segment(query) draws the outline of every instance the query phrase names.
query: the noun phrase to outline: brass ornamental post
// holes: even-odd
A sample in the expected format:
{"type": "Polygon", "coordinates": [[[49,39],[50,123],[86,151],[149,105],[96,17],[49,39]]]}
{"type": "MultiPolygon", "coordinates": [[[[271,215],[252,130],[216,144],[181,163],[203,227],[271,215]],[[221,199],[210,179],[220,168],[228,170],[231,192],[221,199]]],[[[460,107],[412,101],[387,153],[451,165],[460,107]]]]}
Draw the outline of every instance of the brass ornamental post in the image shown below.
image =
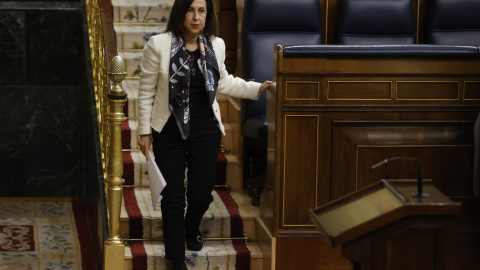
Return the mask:
{"type": "Polygon", "coordinates": [[[108,236],[104,243],[104,262],[103,269],[110,270],[123,270],[125,263],[125,247],[123,242],[119,235],[120,217],[120,212],[123,195],[122,185],[124,181],[122,178],[123,172],[123,165],[121,145],[121,126],[126,119],[123,113],[123,108],[127,97],[120,85],[125,77],[125,62],[118,56],[112,59],[108,73],[107,70],[107,61],[101,15],[100,6],[98,0],[86,0],[86,8],[88,23],[89,44],[96,105],[100,144],[101,145],[102,165],[105,181],[105,193],[107,205],[108,223],[108,236]],[[111,82],[108,77],[114,82],[114,87],[110,89],[111,82]]]}
{"type": "Polygon", "coordinates": [[[122,177],[123,173],[123,164],[121,140],[121,127],[126,118],[123,112],[124,105],[127,100],[127,94],[122,90],[121,83],[125,77],[125,63],[121,57],[115,56],[111,62],[108,74],[114,84],[107,95],[110,107],[109,113],[107,117],[110,127],[110,137],[109,154],[107,166],[106,191],[107,200],[109,231],[109,235],[105,243],[105,269],[123,269],[124,261],[124,245],[119,233],[121,204],[123,195],[123,190],[122,185],[125,181],[122,177]]]}

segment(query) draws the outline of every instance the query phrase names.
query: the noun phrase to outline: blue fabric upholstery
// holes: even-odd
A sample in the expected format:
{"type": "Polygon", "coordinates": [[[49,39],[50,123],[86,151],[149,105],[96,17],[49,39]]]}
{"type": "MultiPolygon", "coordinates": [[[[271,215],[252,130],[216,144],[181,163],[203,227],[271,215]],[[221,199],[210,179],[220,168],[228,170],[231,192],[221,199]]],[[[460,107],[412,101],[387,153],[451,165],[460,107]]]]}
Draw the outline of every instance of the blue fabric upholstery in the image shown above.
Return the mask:
{"type": "Polygon", "coordinates": [[[251,117],[244,122],[242,126],[242,135],[245,136],[256,139],[262,140],[266,140],[268,136],[268,126],[267,122],[266,115],[265,113],[261,113],[259,114],[251,117]]]}
{"type": "Polygon", "coordinates": [[[427,33],[428,43],[435,44],[446,44],[469,45],[480,45],[480,0],[428,0],[428,28],[427,33]]]}
{"type": "MultiPolygon", "coordinates": [[[[260,82],[273,79],[274,44],[278,43],[285,45],[312,44],[319,44],[323,42],[321,22],[321,12],[319,0],[248,0],[245,6],[242,30],[242,64],[243,78],[250,79],[260,82]]],[[[266,94],[262,93],[258,101],[244,100],[242,106],[242,135],[261,140],[267,140],[267,124],[265,112],[266,102],[266,94]]]]}
{"type": "Polygon", "coordinates": [[[349,44],[353,45],[366,44],[416,44],[416,33],[414,23],[413,8],[411,0],[342,0],[340,5],[338,31],[338,44],[349,44]]]}
{"type": "Polygon", "coordinates": [[[316,58],[320,57],[341,58],[444,58],[480,58],[480,50],[478,46],[442,45],[420,44],[415,44],[411,45],[315,45],[293,46],[287,46],[283,48],[283,58],[296,57],[312,57],[316,58]]]}

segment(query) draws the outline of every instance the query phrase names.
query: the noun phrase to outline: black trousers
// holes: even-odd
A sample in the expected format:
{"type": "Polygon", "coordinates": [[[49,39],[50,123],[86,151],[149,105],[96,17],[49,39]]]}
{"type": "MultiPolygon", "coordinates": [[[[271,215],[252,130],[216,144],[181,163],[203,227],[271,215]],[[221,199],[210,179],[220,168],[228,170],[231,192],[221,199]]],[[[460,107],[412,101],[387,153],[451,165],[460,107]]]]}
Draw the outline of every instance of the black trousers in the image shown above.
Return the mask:
{"type": "Polygon", "coordinates": [[[164,241],[167,259],[178,265],[184,263],[185,255],[185,233],[192,234],[198,231],[202,217],[213,200],[212,191],[215,183],[216,173],[216,166],[221,134],[213,117],[205,116],[192,120],[190,126],[190,135],[185,141],[182,137],[172,114],[160,133],[152,132],[153,142],[153,149],[155,160],[167,183],[162,193],[161,207],[163,222],[164,241]],[[188,170],[187,176],[188,182],[186,191],[184,184],[186,166],[188,170]],[[187,209],[185,215],[185,194],[187,199],[187,209]]]}

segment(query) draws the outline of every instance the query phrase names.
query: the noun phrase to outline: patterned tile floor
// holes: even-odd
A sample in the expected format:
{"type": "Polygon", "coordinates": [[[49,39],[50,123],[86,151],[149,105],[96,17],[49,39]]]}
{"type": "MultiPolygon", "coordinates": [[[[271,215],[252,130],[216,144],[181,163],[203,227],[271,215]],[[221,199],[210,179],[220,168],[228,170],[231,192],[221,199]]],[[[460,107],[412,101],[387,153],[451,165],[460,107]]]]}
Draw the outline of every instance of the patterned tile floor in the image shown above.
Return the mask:
{"type": "Polygon", "coordinates": [[[14,199],[10,198],[0,198],[0,270],[33,270],[37,269],[46,270],[67,269],[90,270],[95,268],[92,258],[87,252],[92,249],[88,247],[89,242],[88,232],[82,210],[69,199],[27,198],[14,199]]]}

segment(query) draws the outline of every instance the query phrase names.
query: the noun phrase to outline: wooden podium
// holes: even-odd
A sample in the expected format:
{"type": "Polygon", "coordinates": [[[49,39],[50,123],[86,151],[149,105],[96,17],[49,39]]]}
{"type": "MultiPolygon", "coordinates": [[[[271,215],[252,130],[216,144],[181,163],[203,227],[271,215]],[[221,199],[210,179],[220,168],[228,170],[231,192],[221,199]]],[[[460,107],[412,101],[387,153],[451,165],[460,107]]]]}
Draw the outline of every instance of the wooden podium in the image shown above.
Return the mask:
{"type": "Polygon", "coordinates": [[[426,270],[455,269],[454,257],[456,232],[455,227],[456,216],[460,209],[460,203],[454,203],[437,189],[429,182],[424,182],[424,192],[429,196],[425,198],[416,198],[411,195],[417,192],[417,181],[407,180],[383,180],[313,210],[309,210],[311,219],[332,246],[341,245],[342,256],[352,261],[353,269],[372,270],[411,270],[418,269],[426,270]]]}

